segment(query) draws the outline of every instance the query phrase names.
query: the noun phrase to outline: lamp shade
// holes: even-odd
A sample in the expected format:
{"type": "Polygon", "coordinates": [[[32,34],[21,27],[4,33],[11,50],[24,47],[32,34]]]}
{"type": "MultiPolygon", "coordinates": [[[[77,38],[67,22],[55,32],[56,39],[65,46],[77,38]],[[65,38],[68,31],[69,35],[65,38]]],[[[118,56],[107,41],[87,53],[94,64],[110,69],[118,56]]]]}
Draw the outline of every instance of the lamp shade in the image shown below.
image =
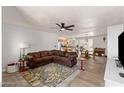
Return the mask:
{"type": "Polygon", "coordinates": [[[21,43],[20,46],[20,48],[28,48],[29,46],[29,44],[27,43],[21,43]]]}

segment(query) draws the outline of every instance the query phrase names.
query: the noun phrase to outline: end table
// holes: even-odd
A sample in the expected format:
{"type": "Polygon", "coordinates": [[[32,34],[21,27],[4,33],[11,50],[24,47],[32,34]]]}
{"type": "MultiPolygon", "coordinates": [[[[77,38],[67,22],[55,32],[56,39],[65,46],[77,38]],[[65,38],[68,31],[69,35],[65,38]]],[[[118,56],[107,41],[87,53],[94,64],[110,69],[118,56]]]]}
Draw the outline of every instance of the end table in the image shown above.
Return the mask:
{"type": "Polygon", "coordinates": [[[86,61],[86,58],[78,58],[81,63],[80,66],[80,70],[86,71],[85,70],[84,65],[84,61],[86,61]]]}
{"type": "Polygon", "coordinates": [[[25,65],[27,61],[23,60],[19,60],[19,71],[22,72],[29,70],[28,69],[26,65],[25,67],[25,65]]]}

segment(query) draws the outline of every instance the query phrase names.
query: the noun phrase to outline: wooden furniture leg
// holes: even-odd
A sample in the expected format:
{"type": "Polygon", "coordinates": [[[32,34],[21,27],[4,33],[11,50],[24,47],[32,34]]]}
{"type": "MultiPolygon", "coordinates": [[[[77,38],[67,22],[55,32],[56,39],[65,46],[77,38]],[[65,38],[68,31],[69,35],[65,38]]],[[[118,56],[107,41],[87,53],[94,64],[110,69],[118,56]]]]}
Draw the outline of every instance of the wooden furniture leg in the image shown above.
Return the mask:
{"type": "Polygon", "coordinates": [[[81,70],[85,71],[83,70],[85,70],[83,62],[83,60],[81,60],[81,70]]]}

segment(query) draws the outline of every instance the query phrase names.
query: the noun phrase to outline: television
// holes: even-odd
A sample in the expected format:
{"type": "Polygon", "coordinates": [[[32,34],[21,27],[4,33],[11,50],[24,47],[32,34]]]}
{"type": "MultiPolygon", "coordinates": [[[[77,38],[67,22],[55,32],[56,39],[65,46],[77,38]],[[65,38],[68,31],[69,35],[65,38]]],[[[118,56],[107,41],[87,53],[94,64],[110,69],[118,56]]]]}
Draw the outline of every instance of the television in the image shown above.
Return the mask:
{"type": "Polygon", "coordinates": [[[122,32],[118,37],[118,57],[120,62],[124,69],[124,32],[122,32]]]}

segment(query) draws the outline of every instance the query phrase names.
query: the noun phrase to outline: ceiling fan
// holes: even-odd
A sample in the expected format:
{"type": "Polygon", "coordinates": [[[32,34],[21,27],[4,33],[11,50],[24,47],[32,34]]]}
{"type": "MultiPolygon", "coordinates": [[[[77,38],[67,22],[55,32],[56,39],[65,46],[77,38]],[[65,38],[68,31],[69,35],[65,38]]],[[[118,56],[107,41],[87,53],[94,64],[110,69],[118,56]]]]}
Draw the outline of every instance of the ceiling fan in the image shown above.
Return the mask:
{"type": "Polygon", "coordinates": [[[56,23],[57,26],[59,26],[61,32],[62,31],[66,30],[73,31],[72,27],[76,26],[74,25],[65,26],[65,23],[59,23],[61,24],[56,23]]]}

